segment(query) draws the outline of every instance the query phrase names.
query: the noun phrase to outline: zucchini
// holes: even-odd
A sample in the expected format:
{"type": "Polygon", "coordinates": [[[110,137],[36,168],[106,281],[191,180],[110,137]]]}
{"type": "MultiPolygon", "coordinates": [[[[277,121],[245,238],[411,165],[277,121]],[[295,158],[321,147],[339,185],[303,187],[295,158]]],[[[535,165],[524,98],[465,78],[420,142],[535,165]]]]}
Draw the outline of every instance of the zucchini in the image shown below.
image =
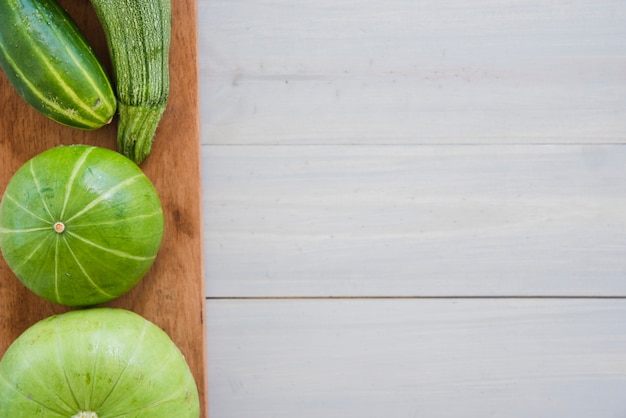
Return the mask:
{"type": "Polygon", "coordinates": [[[90,0],[103,28],[112,62],[119,110],[118,141],[118,151],[138,164],[142,162],[150,153],[156,130],[166,107],[169,91],[169,55],[171,35],[171,0],[90,0]]]}
{"type": "Polygon", "coordinates": [[[44,115],[62,124],[82,129],[96,129],[110,122],[116,111],[116,97],[106,72],[82,33],[68,14],[53,0],[0,0],[0,66],[6,75],[9,82],[23,99],[44,115]]]}

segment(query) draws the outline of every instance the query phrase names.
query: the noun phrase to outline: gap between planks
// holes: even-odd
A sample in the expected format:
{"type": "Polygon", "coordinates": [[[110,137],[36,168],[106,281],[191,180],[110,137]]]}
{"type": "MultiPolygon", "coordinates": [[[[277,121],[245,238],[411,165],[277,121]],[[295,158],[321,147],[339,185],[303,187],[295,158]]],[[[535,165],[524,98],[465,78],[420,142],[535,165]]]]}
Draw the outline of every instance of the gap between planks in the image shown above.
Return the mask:
{"type": "Polygon", "coordinates": [[[475,141],[470,143],[466,143],[451,141],[440,141],[436,143],[409,143],[401,141],[395,142],[390,141],[383,143],[362,143],[348,142],[336,143],[318,142],[296,143],[281,142],[259,143],[201,143],[202,147],[310,147],[361,147],[365,148],[370,147],[421,147],[425,148],[434,147],[531,147],[535,146],[546,147],[552,147],[557,146],[561,147],[600,146],[626,146],[626,140],[615,141],[607,140],[592,143],[591,138],[587,141],[566,142],[568,143],[555,141],[541,142],[526,142],[520,141],[505,143],[494,143],[492,138],[487,138],[483,141],[475,141]]]}
{"type": "Polygon", "coordinates": [[[446,296],[438,296],[400,295],[396,296],[391,295],[387,296],[213,296],[207,296],[206,301],[223,300],[356,300],[366,300],[370,299],[374,300],[385,299],[481,299],[552,299],[556,300],[561,299],[600,299],[617,300],[626,299],[626,295],[609,296],[599,295],[587,295],[583,296],[569,295],[552,295],[548,296],[544,295],[509,295],[489,296],[485,295],[469,296],[456,296],[452,295],[446,296]]]}

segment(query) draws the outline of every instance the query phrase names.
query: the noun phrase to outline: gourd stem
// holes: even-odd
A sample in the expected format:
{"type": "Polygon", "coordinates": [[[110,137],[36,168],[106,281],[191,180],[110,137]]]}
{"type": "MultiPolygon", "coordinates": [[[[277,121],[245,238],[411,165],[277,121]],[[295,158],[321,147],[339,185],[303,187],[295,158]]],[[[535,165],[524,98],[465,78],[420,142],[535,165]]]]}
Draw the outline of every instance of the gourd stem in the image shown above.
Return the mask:
{"type": "Polygon", "coordinates": [[[89,411],[79,411],[77,414],[72,417],[73,418],[98,418],[98,417],[97,413],[89,411]]]}
{"type": "Polygon", "coordinates": [[[60,234],[61,233],[65,230],[65,224],[62,222],[56,222],[55,224],[54,222],[53,228],[55,231],[56,232],[60,234]]]}
{"type": "Polygon", "coordinates": [[[139,165],[150,153],[153,140],[158,124],[166,107],[164,103],[160,105],[147,106],[143,105],[129,105],[119,102],[118,149],[121,153],[139,165]]]}

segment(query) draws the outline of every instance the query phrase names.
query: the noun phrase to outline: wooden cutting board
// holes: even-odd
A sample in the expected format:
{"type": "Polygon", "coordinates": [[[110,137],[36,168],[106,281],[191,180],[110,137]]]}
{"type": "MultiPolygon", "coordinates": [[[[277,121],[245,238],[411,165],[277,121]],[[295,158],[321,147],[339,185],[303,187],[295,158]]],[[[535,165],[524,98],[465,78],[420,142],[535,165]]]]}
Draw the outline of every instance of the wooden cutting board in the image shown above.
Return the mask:
{"type": "MultiPolygon", "coordinates": [[[[166,230],[163,243],[155,263],[145,278],[129,293],[107,305],[131,310],[154,322],[168,333],[184,354],[194,374],[200,394],[203,416],[207,417],[205,308],[201,206],[199,116],[197,57],[197,0],[174,0],[172,4],[171,85],[168,106],[156,135],[151,155],[140,166],[154,184],[161,198],[165,216],[166,230]]],[[[0,74],[0,194],[4,193],[7,183],[15,171],[30,158],[52,146],[81,143],[116,149],[117,117],[109,126],[93,131],[83,131],[59,125],[36,112],[17,95],[3,74],[0,74]]],[[[64,307],[46,302],[34,295],[21,284],[0,256],[0,357],[10,345],[28,326],[50,315],[69,310],[64,307]]],[[[103,32],[90,4],[84,0],[58,0],[66,9],[85,33],[98,55],[110,71],[110,63],[103,32]]]]}

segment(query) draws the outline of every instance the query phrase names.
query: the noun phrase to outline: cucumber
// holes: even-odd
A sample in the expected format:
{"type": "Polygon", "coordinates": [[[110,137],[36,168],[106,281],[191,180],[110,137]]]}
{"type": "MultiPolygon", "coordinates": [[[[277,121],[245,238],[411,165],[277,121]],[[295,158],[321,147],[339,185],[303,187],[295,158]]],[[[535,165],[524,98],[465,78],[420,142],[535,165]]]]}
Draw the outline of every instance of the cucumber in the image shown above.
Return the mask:
{"type": "Polygon", "coordinates": [[[110,122],[116,110],[117,104],[115,94],[106,72],[82,33],[70,16],[53,0],[0,0],[0,65],[10,83],[22,98],[42,114],[59,123],[76,128],[89,130],[98,128],[110,122]]]}
{"type": "Polygon", "coordinates": [[[150,153],[156,130],[165,109],[169,93],[169,54],[171,38],[171,21],[172,17],[170,0],[90,0],[103,28],[112,62],[119,110],[118,141],[118,151],[139,165],[150,153]]]}

